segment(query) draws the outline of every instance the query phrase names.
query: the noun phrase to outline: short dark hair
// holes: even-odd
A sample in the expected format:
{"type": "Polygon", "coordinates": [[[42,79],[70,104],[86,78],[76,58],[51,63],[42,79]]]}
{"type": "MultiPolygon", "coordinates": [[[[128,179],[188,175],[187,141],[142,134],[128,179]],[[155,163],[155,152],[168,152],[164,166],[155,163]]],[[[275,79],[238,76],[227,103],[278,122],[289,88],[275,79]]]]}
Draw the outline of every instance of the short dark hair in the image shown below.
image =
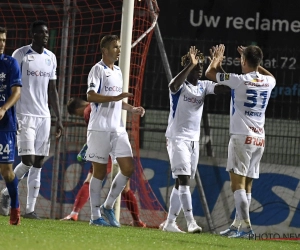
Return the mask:
{"type": "Polygon", "coordinates": [[[247,46],[243,52],[244,59],[246,60],[249,66],[254,68],[259,66],[262,61],[263,57],[263,53],[261,49],[258,46],[250,45],[251,46],[247,46]]]}
{"type": "Polygon", "coordinates": [[[116,35],[107,35],[103,37],[100,42],[100,46],[101,52],[103,48],[108,48],[108,47],[112,41],[118,41],[120,40],[118,36],[116,35]]]}
{"type": "Polygon", "coordinates": [[[4,33],[7,34],[7,29],[5,27],[1,27],[0,25],[0,33],[4,33]]]}
{"type": "Polygon", "coordinates": [[[67,110],[70,115],[75,115],[75,111],[80,108],[84,106],[85,105],[85,101],[77,97],[72,97],[74,98],[70,98],[67,104],[67,110]]]}
{"type": "Polygon", "coordinates": [[[45,21],[41,20],[37,20],[33,22],[30,26],[30,31],[31,35],[33,35],[36,28],[36,27],[41,26],[43,25],[47,27],[47,23],[45,21]]]}

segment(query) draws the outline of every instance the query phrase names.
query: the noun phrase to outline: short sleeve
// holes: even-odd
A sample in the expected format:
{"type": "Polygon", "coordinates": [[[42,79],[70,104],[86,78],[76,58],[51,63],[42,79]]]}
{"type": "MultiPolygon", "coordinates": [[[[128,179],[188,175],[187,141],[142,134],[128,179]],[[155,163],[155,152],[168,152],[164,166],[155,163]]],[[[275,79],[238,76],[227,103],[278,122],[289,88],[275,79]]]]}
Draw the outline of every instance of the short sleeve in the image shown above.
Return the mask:
{"type": "Polygon", "coordinates": [[[91,91],[98,92],[99,88],[101,88],[101,84],[103,76],[104,73],[102,68],[100,65],[96,64],[91,70],[89,73],[88,78],[88,84],[87,93],[91,91]]]}
{"type": "Polygon", "coordinates": [[[217,73],[216,78],[217,78],[217,82],[222,85],[225,85],[233,89],[237,88],[238,85],[243,82],[243,76],[241,75],[230,73],[217,73]]]}
{"type": "Polygon", "coordinates": [[[200,81],[201,84],[205,90],[206,95],[211,94],[215,94],[214,91],[214,89],[216,85],[217,84],[212,81],[200,81]]]}
{"type": "Polygon", "coordinates": [[[52,56],[53,68],[50,80],[56,80],[57,78],[57,73],[56,75],[57,67],[57,60],[55,54],[51,54],[54,56],[52,56]]]}
{"type": "Polygon", "coordinates": [[[24,56],[24,55],[22,51],[23,50],[18,49],[14,51],[12,55],[12,56],[17,62],[20,67],[24,56]]]}
{"type": "Polygon", "coordinates": [[[16,59],[12,58],[10,59],[12,59],[11,64],[11,76],[10,85],[11,87],[16,86],[22,86],[21,77],[21,73],[19,65],[16,59]]]}

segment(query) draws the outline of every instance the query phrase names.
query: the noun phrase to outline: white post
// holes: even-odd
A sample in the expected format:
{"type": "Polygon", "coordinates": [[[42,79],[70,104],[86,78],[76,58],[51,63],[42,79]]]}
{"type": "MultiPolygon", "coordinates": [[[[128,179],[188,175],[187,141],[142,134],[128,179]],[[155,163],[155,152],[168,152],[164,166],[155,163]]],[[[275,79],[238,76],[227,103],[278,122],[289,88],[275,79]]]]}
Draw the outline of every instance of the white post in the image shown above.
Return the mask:
{"type": "MultiPolygon", "coordinates": [[[[123,88],[122,92],[128,92],[129,81],[130,71],[131,47],[132,40],[133,22],[134,4],[134,0],[123,0],[122,15],[121,32],[120,36],[121,46],[121,52],[119,60],[119,66],[122,72],[123,76],[123,88]]],[[[119,196],[115,204],[115,212],[116,218],[119,222],[120,216],[120,205],[121,197],[119,196]]],[[[122,120],[126,128],[127,115],[126,111],[124,109],[122,112],[122,120]]],[[[127,98],[122,100],[127,103],[127,98]]],[[[112,171],[113,171],[113,166],[117,164],[113,164],[112,171]]]]}

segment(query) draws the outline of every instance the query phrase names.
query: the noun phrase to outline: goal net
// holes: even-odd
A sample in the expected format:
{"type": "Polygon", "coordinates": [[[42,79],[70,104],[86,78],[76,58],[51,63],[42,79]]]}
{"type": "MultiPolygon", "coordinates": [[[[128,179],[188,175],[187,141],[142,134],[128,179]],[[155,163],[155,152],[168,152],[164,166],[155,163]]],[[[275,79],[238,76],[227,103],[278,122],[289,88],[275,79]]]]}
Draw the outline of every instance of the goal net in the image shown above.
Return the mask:
{"type": "MultiPolygon", "coordinates": [[[[99,44],[102,37],[107,34],[115,34],[120,36],[123,0],[97,0],[93,1],[81,0],[30,0],[21,3],[17,0],[3,0],[0,4],[0,24],[8,29],[6,49],[5,53],[11,55],[15,49],[31,43],[29,32],[30,24],[36,20],[45,20],[48,24],[49,34],[48,49],[56,54],[58,65],[57,72],[58,78],[57,83],[61,107],[65,128],[65,135],[59,142],[55,138],[54,134],[55,116],[52,120],[51,143],[51,152],[44,162],[41,179],[41,187],[35,210],[40,217],[60,219],[71,212],[75,198],[87,175],[90,167],[90,163],[78,164],[76,157],[86,140],[86,126],[83,120],[68,115],[65,106],[70,97],[79,97],[86,100],[87,76],[92,66],[101,59],[100,48],[99,44]]],[[[142,1],[134,0],[134,14],[132,36],[132,45],[130,67],[129,91],[135,96],[127,101],[131,104],[138,107],[141,103],[141,95],[146,59],[159,9],[155,0],[148,0],[142,1]]],[[[131,179],[131,189],[134,193],[137,200],[141,220],[145,222],[149,227],[157,227],[164,219],[166,212],[159,202],[151,188],[148,181],[151,176],[144,173],[139,157],[140,133],[140,118],[128,116],[126,125],[133,150],[136,170],[131,179]]],[[[25,213],[27,191],[26,176],[19,184],[21,207],[21,213],[25,213]]],[[[126,201],[122,197],[120,220],[121,224],[128,224],[132,221],[132,217],[126,206],[126,201]]],[[[79,213],[79,220],[90,220],[90,207],[88,201],[79,213]]],[[[111,183],[109,176],[102,190],[102,201],[104,201],[111,183]]],[[[16,156],[15,166],[20,162],[20,157],[16,156]]],[[[4,181],[0,183],[4,188],[4,181]]]]}

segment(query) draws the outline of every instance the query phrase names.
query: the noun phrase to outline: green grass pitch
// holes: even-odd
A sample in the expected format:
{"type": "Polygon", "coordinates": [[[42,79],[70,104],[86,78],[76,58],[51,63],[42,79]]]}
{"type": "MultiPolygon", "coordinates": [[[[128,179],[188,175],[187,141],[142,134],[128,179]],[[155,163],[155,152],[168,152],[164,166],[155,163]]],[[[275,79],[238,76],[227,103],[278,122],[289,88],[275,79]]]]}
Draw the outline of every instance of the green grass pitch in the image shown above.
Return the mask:
{"type": "Polygon", "coordinates": [[[300,241],[264,241],[241,239],[231,239],[207,233],[197,234],[184,234],[163,232],[157,229],[139,228],[124,226],[120,228],[113,228],[89,226],[88,222],[79,222],[52,220],[48,219],[40,220],[21,219],[21,226],[12,226],[8,224],[9,217],[0,216],[0,249],[10,250],[14,249],[37,250],[66,250],[70,249],[74,250],[81,249],[113,250],[117,249],[124,250],[131,250],[135,249],[142,250],[182,250],[195,249],[199,250],[214,249],[218,250],[235,249],[241,250],[246,249],[256,250],[257,249],[268,250],[281,249],[285,250],[300,249],[300,241]]]}

